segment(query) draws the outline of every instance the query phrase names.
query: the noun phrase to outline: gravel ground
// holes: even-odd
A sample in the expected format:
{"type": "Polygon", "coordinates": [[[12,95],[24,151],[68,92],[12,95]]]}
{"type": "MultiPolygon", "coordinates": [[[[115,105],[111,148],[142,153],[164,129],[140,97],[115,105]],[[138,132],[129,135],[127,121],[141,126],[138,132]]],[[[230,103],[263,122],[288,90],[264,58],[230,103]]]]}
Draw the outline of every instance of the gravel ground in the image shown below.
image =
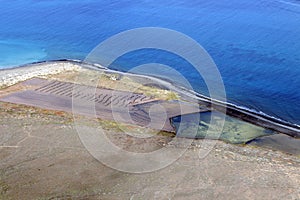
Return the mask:
{"type": "MultiPolygon", "coordinates": [[[[74,127],[72,115],[63,112],[43,110],[31,107],[6,103],[1,103],[0,127],[1,133],[0,162],[0,199],[148,199],[299,199],[300,172],[299,170],[300,162],[299,158],[276,151],[228,144],[218,141],[206,157],[199,159],[199,150],[206,150],[201,144],[202,140],[196,140],[189,146],[185,146],[185,139],[180,139],[176,142],[169,145],[176,150],[184,148],[186,152],[176,161],[167,167],[150,173],[134,174],[126,173],[115,170],[104,165],[93,157],[83,146],[74,127]]],[[[134,139],[125,134],[114,124],[102,123],[111,140],[118,146],[129,151],[148,152],[165,147],[172,138],[166,135],[156,135],[145,141],[134,139]]]]}
{"type": "MultiPolygon", "coordinates": [[[[300,199],[300,158],[277,151],[244,145],[232,145],[220,141],[208,140],[204,144],[202,140],[193,140],[180,138],[174,139],[173,135],[162,132],[156,134],[151,130],[113,122],[86,118],[59,111],[53,111],[22,105],[0,102],[0,199],[122,199],[239,199],[300,199]],[[183,155],[166,167],[152,172],[138,174],[122,172],[107,166],[93,157],[83,144],[75,128],[74,119],[80,119],[87,127],[92,127],[96,124],[102,127],[105,134],[114,145],[128,152],[147,153],[166,148],[174,149],[174,152],[184,150],[183,155]],[[144,138],[133,137],[125,133],[124,130],[137,136],[141,132],[144,138]],[[208,155],[201,157],[203,152],[208,155]]],[[[2,86],[10,85],[28,78],[46,75],[51,68],[37,72],[29,67],[23,72],[14,69],[8,73],[0,72],[2,86]],[[18,71],[18,74],[11,73],[18,71]]],[[[67,70],[76,70],[78,66],[62,65],[61,71],[51,71],[55,74],[67,70]]],[[[142,164],[146,166],[153,164],[151,160],[145,160],[142,164]]],[[[108,155],[106,159],[114,159],[114,156],[108,155]]],[[[160,157],[162,162],[169,157],[160,157]]],[[[124,159],[124,165],[128,164],[124,159]]]]}

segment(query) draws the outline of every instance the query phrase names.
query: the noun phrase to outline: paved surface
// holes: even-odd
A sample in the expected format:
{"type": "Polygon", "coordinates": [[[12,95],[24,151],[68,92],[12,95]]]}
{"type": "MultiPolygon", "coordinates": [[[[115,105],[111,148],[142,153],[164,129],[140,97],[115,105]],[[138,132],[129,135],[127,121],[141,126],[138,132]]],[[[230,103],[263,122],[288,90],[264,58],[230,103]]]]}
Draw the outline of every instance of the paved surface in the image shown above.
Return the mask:
{"type": "Polygon", "coordinates": [[[43,108],[71,112],[91,116],[96,116],[102,119],[112,120],[120,122],[134,124],[145,127],[172,132],[176,132],[170,122],[170,118],[183,114],[208,111],[206,109],[202,108],[195,104],[190,104],[177,101],[160,101],[146,96],[142,94],[93,87],[58,81],[51,81],[43,79],[35,78],[21,83],[20,84],[27,89],[20,91],[16,91],[5,96],[0,99],[2,101],[28,105],[43,108]]]}

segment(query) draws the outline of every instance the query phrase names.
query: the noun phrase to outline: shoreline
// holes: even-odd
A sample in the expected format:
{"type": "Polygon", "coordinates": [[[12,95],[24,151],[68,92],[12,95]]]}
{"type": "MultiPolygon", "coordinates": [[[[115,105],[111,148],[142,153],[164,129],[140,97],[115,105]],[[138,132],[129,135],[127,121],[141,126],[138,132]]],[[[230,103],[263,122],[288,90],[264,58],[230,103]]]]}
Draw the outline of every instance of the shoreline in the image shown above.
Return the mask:
{"type": "MultiPolygon", "coordinates": [[[[167,197],[174,197],[174,190],[180,199],[188,197],[192,199],[207,198],[211,199],[216,198],[210,194],[224,194],[228,199],[244,198],[249,197],[247,191],[253,192],[253,199],[259,194],[263,195],[262,200],[279,196],[282,200],[291,195],[297,198],[298,194],[300,157],[298,145],[300,141],[283,134],[276,134],[277,138],[282,149],[273,148],[274,136],[260,138],[254,143],[245,143],[237,144],[215,139],[189,139],[185,137],[176,137],[173,133],[155,130],[135,124],[121,123],[116,120],[97,118],[57,109],[51,110],[49,104],[57,105],[51,97],[55,94],[62,100],[72,100],[75,94],[69,91],[76,84],[95,87],[93,80],[100,80],[97,84],[98,89],[104,88],[130,92],[135,91],[139,94],[143,94],[163,99],[163,95],[170,93],[166,88],[158,89],[165,85],[163,80],[150,82],[156,85],[152,87],[140,84],[151,80],[135,75],[120,76],[116,73],[105,73],[112,71],[104,69],[96,71],[82,67],[75,71],[80,64],[59,64],[72,71],[65,71],[42,78],[38,76],[26,81],[20,81],[26,77],[36,74],[35,70],[43,66],[48,66],[39,74],[50,72],[55,73],[53,64],[36,67],[31,66],[25,69],[17,69],[9,72],[17,73],[23,71],[19,75],[20,82],[7,88],[0,89],[0,96],[11,96],[23,94],[29,94],[19,98],[28,100],[34,105],[1,101],[0,106],[1,136],[0,153],[1,161],[0,168],[2,172],[0,176],[0,199],[55,199],[59,198],[106,199],[131,199],[132,195],[147,191],[149,195],[134,196],[143,199],[153,199],[152,191],[161,191],[161,194],[171,194],[167,197]],[[95,157],[83,142],[74,126],[75,119],[80,125],[95,130],[101,127],[104,134],[113,146],[135,155],[154,153],[167,149],[176,154],[185,151],[177,160],[160,169],[155,169],[151,172],[143,173],[139,170],[134,173],[129,173],[117,167],[118,162],[125,166],[132,166],[132,162],[117,154],[111,154],[111,148],[98,149],[105,158],[113,161],[112,165],[108,165],[95,157]],[[53,82],[56,86],[45,84],[41,87],[38,79],[53,82]],[[44,101],[44,107],[36,106],[39,100],[44,101]],[[42,98],[35,98],[30,91],[36,92],[42,98]],[[267,145],[262,144],[260,139],[266,140],[267,145]],[[203,157],[199,155],[205,153],[203,157]]],[[[143,170],[152,164],[153,160],[147,158],[137,163],[143,170]]],[[[185,92],[187,100],[197,102],[189,92],[185,92]]],[[[159,153],[158,162],[164,161],[167,155],[159,153]]],[[[234,136],[241,132],[234,130],[235,125],[230,127],[234,136]]],[[[105,142],[104,137],[99,137],[96,141],[105,142]]],[[[86,97],[84,92],[80,92],[80,98],[86,97]]],[[[63,101],[59,101],[63,108],[67,106],[63,101]]],[[[172,99],[161,100],[173,103],[172,99]]],[[[237,128],[248,133],[246,128],[237,128]]],[[[181,97],[176,96],[180,100],[186,103],[181,97]]],[[[101,102],[106,101],[103,96],[101,102]]],[[[154,119],[160,118],[156,114],[154,119]]],[[[242,126],[239,122],[236,127],[242,126]]],[[[6,74],[3,70],[0,74],[6,74]]]]}
{"type": "Polygon", "coordinates": [[[237,105],[209,98],[203,95],[187,89],[163,79],[151,76],[136,74],[109,69],[98,64],[86,63],[84,61],[76,60],[60,59],[62,60],[55,60],[36,62],[14,67],[12,68],[0,70],[0,88],[13,85],[19,82],[27,80],[35,76],[44,76],[53,74],[57,74],[63,71],[74,70],[78,70],[80,67],[95,70],[105,70],[105,72],[117,73],[122,75],[126,75],[133,78],[149,79],[167,86],[170,90],[179,93],[183,100],[185,100],[200,104],[202,106],[204,105],[211,110],[216,110],[223,113],[225,112],[229,116],[237,118],[243,121],[249,122],[255,125],[275,131],[296,138],[300,138],[300,126],[273,117],[266,114],[248,109],[242,108],[237,105]],[[62,63],[64,65],[58,65],[62,63]],[[46,64],[47,68],[44,68],[46,64]]]}

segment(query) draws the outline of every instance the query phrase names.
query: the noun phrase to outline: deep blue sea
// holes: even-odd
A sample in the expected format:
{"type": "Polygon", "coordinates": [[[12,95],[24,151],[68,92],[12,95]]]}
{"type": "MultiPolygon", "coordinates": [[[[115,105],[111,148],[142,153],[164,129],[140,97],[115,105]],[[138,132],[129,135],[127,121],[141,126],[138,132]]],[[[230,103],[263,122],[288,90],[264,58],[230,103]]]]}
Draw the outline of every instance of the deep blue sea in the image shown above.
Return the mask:
{"type": "MultiPolygon", "coordinates": [[[[143,27],[160,27],[172,29],[186,34],[201,44],[213,58],[219,69],[225,84],[228,101],[239,105],[244,106],[293,123],[300,124],[300,0],[294,0],[204,0],[163,0],[159,1],[149,0],[134,1],[130,0],[31,0],[0,0],[0,68],[5,68],[37,61],[66,58],[73,59],[84,59],[87,55],[96,45],[113,35],[129,29],[143,27]]],[[[176,56],[157,51],[158,52],[138,52],[136,56],[132,55],[126,56],[115,62],[113,67],[122,70],[126,70],[137,65],[150,62],[158,62],[172,66],[184,74],[198,92],[206,94],[206,90],[202,80],[191,71],[189,64],[176,56]]]]}

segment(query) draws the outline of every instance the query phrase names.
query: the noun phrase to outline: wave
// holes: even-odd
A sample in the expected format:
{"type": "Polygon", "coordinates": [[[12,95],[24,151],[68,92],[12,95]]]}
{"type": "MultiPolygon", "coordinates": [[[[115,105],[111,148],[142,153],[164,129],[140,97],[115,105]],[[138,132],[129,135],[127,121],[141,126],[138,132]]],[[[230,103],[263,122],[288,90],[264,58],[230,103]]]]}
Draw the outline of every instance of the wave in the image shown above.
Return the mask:
{"type": "Polygon", "coordinates": [[[294,1],[280,0],[276,0],[277,2],[282,3],[288,5],[299,7],[300,7],[300,1],[294,1]]]}
{"type": "MultiPolygon", "coordinates": [[[[262,111],[251,108],[245,106],[232,103],[219,101],[219,100],[212,99],[212,101],[217,101],[221,103],[223,103],[236,108],[242,110],[259,115],[276,120],[277,121],[281,121],[279,122],[284,123],[291,126],[296,126],[294,127],[300,128],[300,125],[298,124],[292,123],[283,119],[282,119],[278,117],[272,116],[262,111]]],[[[205,97],[208,99],[210,99],[210,98],[199,93],[195,92],[198,96],[205,97]]]]}

